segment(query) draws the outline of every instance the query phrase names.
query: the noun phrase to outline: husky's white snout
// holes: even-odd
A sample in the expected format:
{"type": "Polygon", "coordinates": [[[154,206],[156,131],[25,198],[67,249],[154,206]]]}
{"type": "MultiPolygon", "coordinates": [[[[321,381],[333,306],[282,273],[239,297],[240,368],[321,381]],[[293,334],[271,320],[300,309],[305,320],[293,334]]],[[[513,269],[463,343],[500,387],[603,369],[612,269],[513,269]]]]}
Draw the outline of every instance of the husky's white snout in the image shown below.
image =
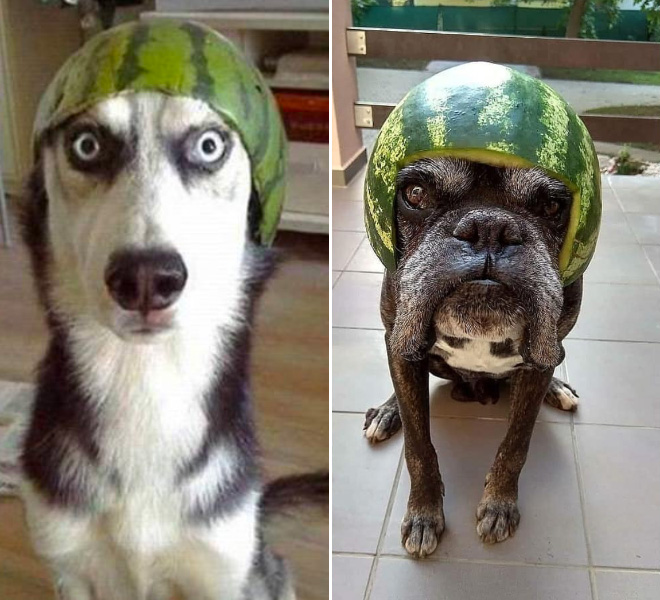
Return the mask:
{"type": "Polygon", "coordinates": [[[172,326],[173,307],[183,292],[188,276],[187,270],[182,258],[176,251],[162,248],[127,249],[114,253],[111,257],[105,270],[104,278],[107,292],[122,311],[120,327],[129,333],[143,335],[162,332],[172,326]]]}

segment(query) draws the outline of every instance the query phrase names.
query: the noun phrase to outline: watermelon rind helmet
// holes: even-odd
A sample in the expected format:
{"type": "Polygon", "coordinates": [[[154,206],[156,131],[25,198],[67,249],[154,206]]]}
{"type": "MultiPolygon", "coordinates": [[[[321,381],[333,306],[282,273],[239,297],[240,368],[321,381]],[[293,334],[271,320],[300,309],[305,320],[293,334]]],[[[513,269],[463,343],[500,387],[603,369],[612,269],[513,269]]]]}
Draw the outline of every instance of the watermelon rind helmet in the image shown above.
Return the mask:
{"type": "Polygon", "coordinates": [[[286,163],[287,159],[286,137],[277,105],[265,81],[257,69],[246,61],[229,40],[208,27],[190,22],[183,23],[165,19],[155,19],[148,21],[127,23],[98,34],[69,58],[58,72],[44,94],[38,108],[33,131],[33,142],[37,157],[45,133],[101,101],[125,93],[151,91],[173,96],[188,97],[204,101],[223,118],[224,122],[238,134],[250,157],[253,185],[259,200],[259,226],[255,241],[265,245],[271,244],[275,236],[285,196],[286,163]]]}
{"type": "Polygon", "coordinates": [[[583,122],[559,94],[540,80],[505,66],[484,62],[472,62],[448,69],[424,81],[410,91],[387,118],[380,131],[368,163],[364,191],[366,231],[374,251],[389,271],[397,268],[396,207],[396,177],[401,168],[423,157],[445,156],[466,159],[490,165],[527,168],[538,167],[565,184],[573,195],[569,222],[559,258],[559,270],[564,287],[583,275],[595,251],[601,216],[601,186],[599,164],[592,140],[583,122]]]}

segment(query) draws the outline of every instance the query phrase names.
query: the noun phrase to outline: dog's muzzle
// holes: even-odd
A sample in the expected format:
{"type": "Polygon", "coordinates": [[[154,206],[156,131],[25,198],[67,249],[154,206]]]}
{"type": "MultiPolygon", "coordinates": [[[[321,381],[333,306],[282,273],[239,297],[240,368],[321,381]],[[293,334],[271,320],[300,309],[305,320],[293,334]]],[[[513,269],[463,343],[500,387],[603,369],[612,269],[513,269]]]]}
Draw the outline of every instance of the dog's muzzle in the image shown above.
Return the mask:
{"type": "Polygon", "coordinates": [[[174,251],[161,249],[128,249],[113,253],[105,271],[105,284],[112,299],[124,310],[138,312],[145,316],[154,311],[160,311],[171,307],[181,295],[187,280],[187,271],[181,256],[174,251]]]}

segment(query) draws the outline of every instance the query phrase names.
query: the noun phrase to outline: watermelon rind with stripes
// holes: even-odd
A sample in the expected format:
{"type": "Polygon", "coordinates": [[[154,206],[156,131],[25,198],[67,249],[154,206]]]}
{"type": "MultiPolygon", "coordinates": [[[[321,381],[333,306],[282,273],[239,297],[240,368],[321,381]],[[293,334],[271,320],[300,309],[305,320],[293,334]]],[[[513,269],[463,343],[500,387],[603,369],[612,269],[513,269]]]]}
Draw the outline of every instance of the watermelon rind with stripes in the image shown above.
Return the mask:
{"type": "Polygon", "coordinates": [[[229,40],[208,27],[196,23],[157,19],[146,22],[133,22],[118,26],[95,36],[65,62],[43,95],[36,116],[33,133],[34,146],[37,154],[45,132],[58,126],[71,117],[110,97],[125,93],[150,91],[202,100],[219,113],[225,122],[238,133],[250,157],[254,184],[261,203],[260,243],[271,244],[277,229],[285,195],[286,162],[287,158],[286,137],[277,105],[265,81],[257,69],[249,64],[229,40]]]}
{"type": "Polygon", "coordinates": [[[374,251],[389,271],[397,267],[395,198],[397,174],[401,168],[423,157],[442,156],[461,158],[491,165],[528,168],[539,167],[565,184],[573,194],[569,224],[559,258],[559,268],[564,286],[571,284],[585,271],[595,251],[601,216],[601,182],[597,156],[590,136],[583,122],[561,96],[542,81],[505,66],[484,62],[472,62],[448,69],[426,80],[411,90],[388,117],[381,129],[369,159],[364,190],[365,218],[367,234],[374,251]]]}

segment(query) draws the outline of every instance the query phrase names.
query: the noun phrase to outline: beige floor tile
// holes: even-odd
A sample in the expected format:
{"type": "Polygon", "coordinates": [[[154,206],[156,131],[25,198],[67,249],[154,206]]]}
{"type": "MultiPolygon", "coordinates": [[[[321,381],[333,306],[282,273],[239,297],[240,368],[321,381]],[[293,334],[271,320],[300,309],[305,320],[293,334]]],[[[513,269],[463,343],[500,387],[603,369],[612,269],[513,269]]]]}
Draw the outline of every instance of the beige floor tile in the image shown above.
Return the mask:
{"type": "Polygon", "coordinates": [[[362,414],[369,408],[377,406],[388,399],[392,392],[392,388],[387,359],[383,331],[350,329],[333,328],[332,337],[332,376],[333,410],[338,411],[356,412],[362,414]]]}
{"type": "Polygon", "coordinates": [[[344,270],[351,259],[359,247],[365,235],[359,232],[343,231],[334,231],[332,237],[332,269],[338,271],[344,270]]]}
{"type": "Polygon", "coordinates": [[[660,213],[660,180],[656,179],[656,186],[647,186],[636,188],[616,188],[615,193],[622,206],[624,211],[630,213],[639,213],[656,214],[660,213]]]}
{"type": "Polygon", "coordinates": [[[626,217],[631,228],[636,238],[640,244],[660,244],[660,214],[627,213],[626,217]]]}
{"type": "Polygon", "coordinates": [[[604,571],[600,570],[596,572],[596,580],[598,592],[598,600],[657,600],[660,594],[660,572],[650,573],[631,572],[629,571],[604,571]]]}
{"type": "Polygon", "coordinates": [[[584,487],[586,522],[594,565],[600,566],[624,567],[650,569],[660,569],[660,516],[660,470],[657,465],[660,454],[660,430],[636,428],[589,425],[575,425],[579,454],[580,471],[584,487]]]}
{"type": "Polygon", "coordinates": [[[574,416],[576,422],[587,423],[660,427],[660,403],[659,399],[660,381],[660,344],[567,340],[565,344],[570,380],[580,396],[580,405],[574,416]]]}
{"type": "Polygon", "coordinates": [[[590,282],[630,284],[657,284],[657,279],[641,247],[636,244],[624,244],[600,243],[597,248],[595,255],[585,274],[585,281],[590,282]]]}
{"type": "Polygon", "coordinates": [[[587,569],[547,568],[467,563],[444,563],[393,558],[381,558],[378,563],[371,600],[592,600],[587,569]]]}
{"type": "Polygon", "coordinates": [[[604,187],[602,191],[602,202],[603,212],[621,212],[622,210],[621,206],[613,190],[608,187],[604,187]]]}
{"type": "Polygon", "coordinates": [[[599,236],[599,244],[635,244],[637,241],[626,219],[626,215],[622,212],[612,212],[603,212],[599,236]]]}
{"type": "Polygon", "coordinates": [[[646,256],[650,262],[653,269],[659,281],[660,281],[660,246],[646,245],[642,246],[646,256]]]}
{"type": "Polygon", "coordinates": [[[344,231],[365,232],[364,217],[363,207],[361,202],[336,200],[333,197],[332,210],[332,225],[333,231],[344,231]]]}
{"type": "Polygon", "coordinates": [[[660,190],[660,179],[653,177],[639,177],[616,175],[610,175],[606,177],[611,187],[617,191],[625,189],[640,190],[660,190]]]}
{"type": "Polygon", "coordinates": [[[363,600],[367,583],[373,560],[371,557],[349,556],[333,556],[332,565],[333,600],[363,600]]]}
{"type": "Polygon", "coordinates": [[[384,520],[401,454],[402,443],[400,438],[391,440],[389,444],[375,445],[369,444],[362,434],[363,418],[359,415],[333,414],[333,472],[332,476],[333,494],[333,508],[332,547],[334,552],[350,552],[375,553],[384,520]]]}
{"type": "Polygon", "coordinates": [[[333,290],[333,300],[332,305],[333,319],[332,323],[334,327],[350,327],[382,329],[379,305],[382,276],[378,274],[345,272],[336,284],[333,290]]]}
{"type": "Polygon", "coordinates": [[[606,284],[588,282],[585,286],[582,307],[577,323],[569,337],[576,338],[628,341],[643,341],[660,342],[660,287],[654,286],[606,284]]]}
{"type": "Polygon", "coordinates": [[[371,272],[382,274],[384,273],[384,267],[372,249],[368,239],[366,237],[349,263],[346,269],[350,271],[371,272]]]}

